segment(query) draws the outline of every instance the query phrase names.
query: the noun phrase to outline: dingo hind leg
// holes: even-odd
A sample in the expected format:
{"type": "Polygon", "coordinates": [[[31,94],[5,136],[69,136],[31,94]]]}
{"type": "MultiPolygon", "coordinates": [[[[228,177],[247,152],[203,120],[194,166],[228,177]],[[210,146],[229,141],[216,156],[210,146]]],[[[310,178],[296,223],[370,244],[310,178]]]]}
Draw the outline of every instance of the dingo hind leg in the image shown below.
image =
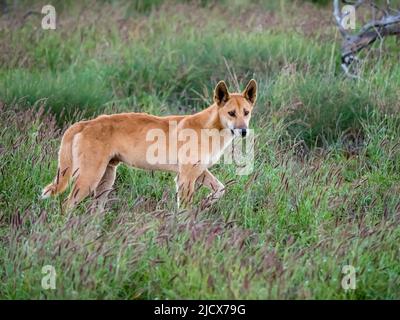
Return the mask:
{"type": "Polygon", "coordinates": [[[73,184],[72,190],[69,195],[66,201],[65,208],[69,210],[76,206],[81,201],[93,192],[94,193],[106,171],[109,161],[109,157],[105,148],[105,147],[98,143],[94,143],[89,140],[85,141],[84,137],[78,135],[75,140],[73,148],[74,174],[76,174],[76,178],[73,184]]]}

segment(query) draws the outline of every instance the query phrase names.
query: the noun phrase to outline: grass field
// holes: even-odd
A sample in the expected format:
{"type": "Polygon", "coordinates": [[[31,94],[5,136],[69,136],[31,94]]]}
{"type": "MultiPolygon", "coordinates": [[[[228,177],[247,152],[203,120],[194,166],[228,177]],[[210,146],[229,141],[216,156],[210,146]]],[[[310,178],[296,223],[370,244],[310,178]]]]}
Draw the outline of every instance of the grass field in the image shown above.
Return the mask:
{"type": "MultiPolygon", "coordinates": [[[[217,299],[400,299],[400,73],[398,39],[386,39],[381,52],[375,46],[368,55],[360,80],[347,79],[340,70],[339,36],[331,19],[331,7],[309,1],[278,0],[274,1],[121,1],[53,1],[57,14],[57,30],[41,30],[41,3],[22,1],[0,17],[0,298],[5,299],[163,299],[194,298],[217,299]],[[225,79],[233,91],[252,78],[259,82],[259,96],[252,124],[256,134],[254,171],[249,176],[237,176],[233,165],[216,165],[211,171],[224,183],[231,181],[223,198],[208,211],[176,211],[173,176],[167,173],[142,171],[120,166],[115,187],[104,213],[90,210],[90,201],[86,201],[69,215],[61,215],[60,205],[65,197],[39,201],[41,188],[51,181],[57,169],[57,153],[62,133],[72,122],[104,113],[135,111],[164,115],[173,113],[188,114],[201,110],[211,103],[213,89],[218,80],[225,79]],[[52,265],[56,271],[56,289],[42,289],[42,266],[52,265]],[[355,267],[356,289],[342,289],[342,268],[347,265],[355,267]]],[[[203,189],[196,202],[207,193],[203,189]]]]}

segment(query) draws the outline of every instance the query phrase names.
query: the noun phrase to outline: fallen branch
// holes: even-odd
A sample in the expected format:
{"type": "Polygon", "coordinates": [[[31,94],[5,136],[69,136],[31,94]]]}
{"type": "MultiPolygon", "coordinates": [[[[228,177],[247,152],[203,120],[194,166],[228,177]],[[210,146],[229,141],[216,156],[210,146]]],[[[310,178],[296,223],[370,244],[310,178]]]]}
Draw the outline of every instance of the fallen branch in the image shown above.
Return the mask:
{"type": "Polygon", "coordinates": [[[400,35],[400,11],[390,7],[390,0],[386,0],[386,7],[379,6],[371,0],[360,0],[354,1],[342,0],[343,3],[349,5],[353,5],[355,10],[364,5],[370,7],[374,19],[365,24],[357,33],[351,33],[344,27],[343,22],[349,13],[345,14],[342,14],[339,2],[339,0],[333,0],[333,15],[337,26],[343,38],[341,52],[342,68],[347,75],[353,78],[359,78],[358,74],[351,73],[350,68],[352,63],[359,60],[357,57],[357,53],[373,44],[378,39],[383,40],[386,36],[395,35],[400,35]],[[377,12],[378,12],[379,17],[375,17],[377,12]]]}

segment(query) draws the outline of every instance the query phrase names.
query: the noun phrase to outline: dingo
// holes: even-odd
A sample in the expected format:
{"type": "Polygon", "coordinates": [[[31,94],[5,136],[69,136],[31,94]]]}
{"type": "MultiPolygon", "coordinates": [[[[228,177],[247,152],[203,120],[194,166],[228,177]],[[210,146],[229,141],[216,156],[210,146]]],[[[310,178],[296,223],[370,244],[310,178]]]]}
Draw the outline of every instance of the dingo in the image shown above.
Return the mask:
{"type": "MultiPolygon", "coordinates": [[[[144,113],[127,113],[108,115],[102,115],[92,120],[78,122],[67,129],[62,138],[59,154],[57,174],[53,182],[43,189],[42,197],[46,198],[63,192],[67,188],[70,178],[74,180],[72,190],[66,202],[66,208],[71,209],[83,199],[93,192],[100,208],[102,208],[115,180],[117,167],[120,162],[142,169],[171,171],[177,173],[176,182],[178,197],[178,204],[190,205],[195,189],[196,183],[203,185],[212,190],[212,198],[213,202],[224,194],[224,185],[209,172],[208,168],[216,162],[222,154],[223,150],[231,143],[235,135],[246,136],[251,115],[257,96],[257,83],[252,78],[242,93],[229,93],[224,81],[219,82],[214,91],[214,103],[206,109],[193,115],[175,115],[163,117],[154,116],[144,113]],[[190,128],[200,136],[201,129],[210,129],[219,133],[222,145],[217,148],[204,147],[202,141],[196,141],[196,147],[207,155],[208,162],[200,161],[198,155],[189,157],[189,161],[184,161],[179,151],[176,155],[177,162],[156,163],[149,161],[147,155],[151,142],[144,139],[149,131],[156,130],[164,132],[166,136],[173,134],[179,134],[190,128]],[[178,123],[171,133],[170,122],[178,123]],[[229,133],[228,139],[222,132],[229,133]]],[[[177,146],[177,150],[184,145],[181,140],[177,146]]],[[[170,143],[167,138],[165,151],[170,143]]]]}

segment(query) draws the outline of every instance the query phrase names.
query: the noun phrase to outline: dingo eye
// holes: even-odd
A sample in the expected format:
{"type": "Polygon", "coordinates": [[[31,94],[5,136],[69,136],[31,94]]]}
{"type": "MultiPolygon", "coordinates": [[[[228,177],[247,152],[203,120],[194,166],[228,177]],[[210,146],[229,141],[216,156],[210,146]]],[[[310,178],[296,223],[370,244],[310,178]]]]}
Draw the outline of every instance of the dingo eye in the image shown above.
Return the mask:
{"type": "Polygon", "coordinates": [[[248,110],[244,110],[244,116],[246,116],[250,113],[249,112],[248,110]]]}
{"type": "Polygon", "coordinates": [[[232,117],[236,117],[236,112],[235,111],[231,111],[227,113],[232,117]]]}

